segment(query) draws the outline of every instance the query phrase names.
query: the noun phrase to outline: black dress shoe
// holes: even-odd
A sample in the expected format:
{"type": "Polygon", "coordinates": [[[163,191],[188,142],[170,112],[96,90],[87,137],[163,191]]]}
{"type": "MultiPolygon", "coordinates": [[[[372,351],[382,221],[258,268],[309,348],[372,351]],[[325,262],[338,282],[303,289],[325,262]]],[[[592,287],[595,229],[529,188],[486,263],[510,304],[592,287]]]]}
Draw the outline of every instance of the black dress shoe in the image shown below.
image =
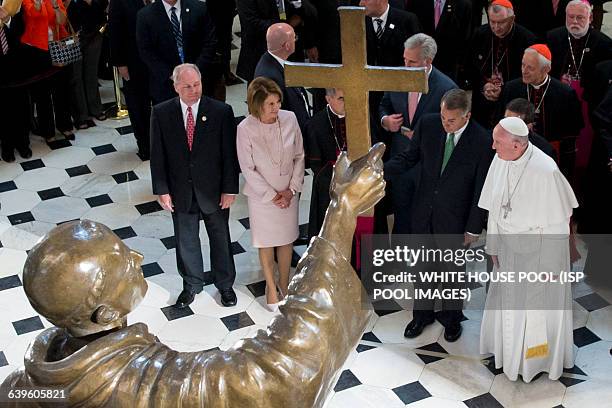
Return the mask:
{"type": "Polygon", "coordinates": [[[8,148],[5,149],[3,148],[1,155],[2,160],[6,162],[14,162],[15,160],[14,150],[12,148],[8,149],[8,148]]]}
{"type": "Polygon", "coordinates": [[[228,289],[219,290],[221,297],[221,302],[223,306],[228,307],[233,306],[237,304],[237,298],[235,293],[233,289],[232,288],[228,288],[228,289]]]}
{"type": "Polygon", "coordinates": [[[187,290],[183,290],[178,297],[175,306],[178,308],[185,308],[193,302],[195,297],[195,293],[191,291],[187,290]]]}
{"type": "Polygon", "coordinates": [[[454,342],[461,336],[462,332],[462,327],[460,323],[456,323],[449,326],[445,328],[444,335],[444,339],[448,342],[454,342]]]}
{"type": "Polygon", "coordinates": [[[20,156],[25,159],[28,159],[32,157],[32,151],[29,147],[25,147],[23,148],[17,148],[17,150],[20,156]]]}
{"type": "Polygon", "coordinates": [[[404,337],[409,338],[414,338],[419,336],[423,331],[425,327],[433,323],[434,321],[433,319],[429,320],[417,320],[413,319],[407,326],[404,332],[404,337]]]}

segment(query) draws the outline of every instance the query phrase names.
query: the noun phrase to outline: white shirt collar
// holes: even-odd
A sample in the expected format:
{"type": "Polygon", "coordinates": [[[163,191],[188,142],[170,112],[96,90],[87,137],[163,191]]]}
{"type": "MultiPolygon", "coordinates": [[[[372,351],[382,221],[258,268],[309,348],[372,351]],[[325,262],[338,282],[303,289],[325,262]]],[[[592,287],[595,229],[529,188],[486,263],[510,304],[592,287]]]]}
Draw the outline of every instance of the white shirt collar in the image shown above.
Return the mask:
{"type": "Polygon", "coordinates": [[[537,85],[532,85],[533,88],[538,89],[542,87],[544,85],[545,85],[549,78],[548,74],[541,84],[537,85]]]}
{"type": "Polygon", "coordinates": [[[345,116],[346,115],[341,115],[335,112],[331,106],[332,105],[327,104],[327,106],[332,113],[339,118],[344,118],[345,116]]]}
{"type": "Polygon", "coordinates": [[[180,22],[181,21],[180,17],[181,13],[181,1],[177,0],[176,4],[173,6],[170,5],[166,2],[162,0],[162,3],[164,7],[169,18],[170,18],[171,12],[171,8],[174,7],[176,8],[176,14],[179,21],[180,22]]]}
{"type": "MultiPolygon", "coordinates": [[[[180,103],[183,116],[183,121],[186,127],[187,119],[187,110],[188,106],[184,101],[179,98],[180,103]]],[[[198,99],[192,106],[191,104],[192,112],[192,113],[194,117],[194,122],[197,118],[200,101],[202,99],[198,99]]]]}
{"type": "Polygon", "coordinates": [[[286,60],[283,59],[277,56],[273,53],[268,50],[267,52],[277,61],[278,61],[280,65],[284,67],[286,60]]]}
{"type": "MultiPolygon", "coordinates": [[[[469,124],[470,121],[468,120],[465,125],[455,132],[454,133],[454,141],[455,147],[457,144],[462,134],[465,130],[469,124]]],[[[447,135],[448,137],[448,132],[447,135]]]]}
{"type": "Polygon", "coordinates": [[[377,19],[381,19],[382,21],[383,30],[387,28],[387,20],[390,7],[388,4],[387,7],[385,11],[381,16],[372,18],[372,22],[374,30],[375,32],[377,28],[377,25],[374,20],[377,19]]]}

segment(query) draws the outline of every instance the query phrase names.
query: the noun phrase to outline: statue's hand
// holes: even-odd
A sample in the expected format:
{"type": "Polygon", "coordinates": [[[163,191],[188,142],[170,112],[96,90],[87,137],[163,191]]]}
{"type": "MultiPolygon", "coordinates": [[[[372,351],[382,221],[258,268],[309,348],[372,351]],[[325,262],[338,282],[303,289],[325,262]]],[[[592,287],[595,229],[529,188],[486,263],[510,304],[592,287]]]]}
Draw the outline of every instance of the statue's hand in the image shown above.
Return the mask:
{"type": "Polygon", "coordinates": [[[378,143],[370,149],[369,153],[351,163],[346,152],[341,153],[335,165],[333,178],[330,187],[330,196],[332,200],[337,201],[339,206],[352,212],[356,215],[364,212],[372,207],[384,196],[385,184],[383,177],[383,169],[382,156],[385,150],[385,145],[382,143],[378,143]]]}

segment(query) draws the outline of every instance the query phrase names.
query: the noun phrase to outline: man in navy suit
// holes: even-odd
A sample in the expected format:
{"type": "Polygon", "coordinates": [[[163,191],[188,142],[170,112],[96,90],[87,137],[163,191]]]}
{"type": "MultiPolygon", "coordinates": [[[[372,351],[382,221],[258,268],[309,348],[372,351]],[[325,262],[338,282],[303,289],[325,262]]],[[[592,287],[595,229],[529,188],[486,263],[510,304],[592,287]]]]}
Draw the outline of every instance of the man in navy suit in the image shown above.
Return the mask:
{"type": "Polygon", "coordinates": [[[435,61],[436,67],[457,82],[462,70],[467,50],[467,46],[472,32],[471,23],[473,18],[472,13],[472,0],[407,0],[406,9],[416,14],[425,33],[432,36],[436,41],[439,47],[439,52],[435,61]]]}
{"type": "Polygon", "coordinates": [[[149,82],[147,69],[139,54],[136,39],[136,32],[137,14],[147,4],[142,0],[110,0],[108,16],[111,63],[116,66],[120,75],[123,79],[123,90],[131,123],[138,147],[138,156],[144,161],[149,159],[150,153],[149,121],[152,101],[149,91],[149,82]]]}
{"type": "MultiPolygon", "coordinates": [[[[282,103],[281,108],[287,110],[294,112],[303,135],[305,135],[306,125],[311,116],[309,103],[305,89],[301,87],[285,87],[284,65],[290,55],[294,54],[295,48],[296,36],[293,28],[289,24],[283,23],[276,23],[269,27],[266,34],[267,50],[261,57],[256,67],[254,77],[262,76],[270,79],[277,83],[283,94],[282,103]]],[[[303,144],[307,147],[307,142],[303,144]]]]}
{"type": "Polygon", "coordinates": [[[161,206],[172,213],[176,242],[176,253],[178,270],[183,279],[183,289],[176,302],[177,308],[187,307],[207,283],[204,274],[199,235],[199,218],[203,218],[209,238],[211,261],[211,277],[221,296],[221,303],[225,306],[236,305],[236,295],[232,288],[235,277],[235,268],[232,254],[228,224],[229,208],[238,192],[238,169],[236,151],[236,126],[232,108],[228,105],[202,95],[201,73],[195,64],[181,64],[174,69],[172,76],[174,87],[179,96],[153,107],[151,117],[151,169],[153,193],[158,195],[161,206]]]}
{"type": "MultiPolygon", "coordinates": [[[[417,92],[408,93],[404,92],[386,92],[381,102],[379,111],[382,127],[391,133],[390,159],[394,157],[410,146],[414,128],[423,115],[429,113],[439,113],[442,96],[449,90],[458,87],[451,79],[434,67],[432,63],[437,53],[437,46],[434,38],[422,33],[411,36],[405,43],[404,56],[404,66],[414,68],[425,67],[427,71],[429,92],[425,94],[417,92]]],[[[418,167],[394,178],[390,188],[392,200],[393,211],[395,215],[393,232],[401,234],[410,233],[410,213],[415,186],[415,181],[418,176],[418,167]]]]}
{"type": "MultiPolygon", "coordinates": [[[[421,166],[412,214],[412,234],[457,234],[463,238],[449,245],[456,248],[475,242],[485,226],[485,212],[477,206],[483,184],[493,157],[491,134],[475,122],[470,120],[470,99],[465,91],[458,89],[451,89],[442,97],[441,112],[424,115],[416,126],[410,147],[384,164],[385,178],[400,174],[417,165],[421,166]]],[[[406,327],[404,337],[411,338],[419,336],[427,325],[433,323],[435,318],[445,327],[444,338],[450,342],[455,341],[461,336],[462,301],[457,299],[443,300],[442,310],[434,315],[434,299],[418,299],[414,301],[413,319],[406,327]]],[[[415,289],[434,290],[441,284],[442,289],[461,288],[460,282],[415,282],[415,289]]],[[[432,262],[427,265],[429,271],[445,271],[449,267],[441,262],[432,262]]],[[[434,248],[439,245],[437,236],[430,240],[434,248]]],[[[453,265],[455,271],[458,265],[453,265]]]]}
{"type": "Polygon", "coordinates": [[[170,77],[174,67],[182,63],[193,63],[205,74],[204,95],[213,96],[215,84],[221,76],[221,56],[217,52],[217,41],[213,22],[207,10],[205,3],[198,0],[159,0],[138,11],[137,22],[137,43],[140,56],[148,68],[150,89],[151,96],[155,104],[176,97],[170,77]]]}

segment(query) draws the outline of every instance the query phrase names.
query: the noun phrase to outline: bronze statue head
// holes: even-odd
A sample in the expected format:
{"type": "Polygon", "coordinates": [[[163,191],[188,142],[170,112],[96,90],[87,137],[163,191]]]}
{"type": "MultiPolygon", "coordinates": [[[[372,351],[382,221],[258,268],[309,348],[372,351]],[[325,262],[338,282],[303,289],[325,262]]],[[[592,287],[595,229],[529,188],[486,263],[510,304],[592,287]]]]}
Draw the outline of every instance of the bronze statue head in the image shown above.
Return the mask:
{"type": "Polygon", "coordinates": [[[66,328],[73,336],[80,337],[121,327],[125,324],[125,316],[139,304],[148,288],[140,267],[143,258],[141,254],[131,250],[105,225],[89,220],[78,220],[59,225],[48,233],[30,252],[24,266],[23,275],[24,289],[34,309],[58,327],[66,328]]]}

